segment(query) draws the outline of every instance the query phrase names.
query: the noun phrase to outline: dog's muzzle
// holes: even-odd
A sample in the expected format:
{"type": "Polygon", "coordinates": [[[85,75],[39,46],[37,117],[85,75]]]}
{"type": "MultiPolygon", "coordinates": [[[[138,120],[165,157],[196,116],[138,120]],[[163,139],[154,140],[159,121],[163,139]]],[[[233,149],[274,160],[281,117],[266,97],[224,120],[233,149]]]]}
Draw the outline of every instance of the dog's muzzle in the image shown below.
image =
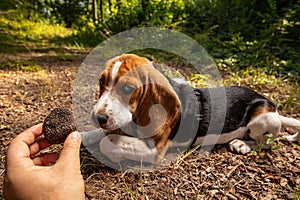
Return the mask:
{"type": "Polygon", "coordinates": [[[93,121],[96,125],[101,127],[101,126],[105,125],[108,121],[108,116],[104,114],[95,114],[93,111],[92,115],[92,119],[93,121]]]}

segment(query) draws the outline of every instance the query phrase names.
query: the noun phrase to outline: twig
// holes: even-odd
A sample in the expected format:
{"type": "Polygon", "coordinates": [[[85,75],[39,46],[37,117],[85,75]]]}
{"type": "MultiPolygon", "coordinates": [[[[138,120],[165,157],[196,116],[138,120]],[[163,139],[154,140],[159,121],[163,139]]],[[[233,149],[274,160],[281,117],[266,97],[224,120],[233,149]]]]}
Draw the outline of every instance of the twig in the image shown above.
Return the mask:
{"type": "Polygon", "coordinates": [[[232,174],[241,164],[240,162],[239,164],[234,167],[227,173],[226,177],[229,178],[232,174]]]}

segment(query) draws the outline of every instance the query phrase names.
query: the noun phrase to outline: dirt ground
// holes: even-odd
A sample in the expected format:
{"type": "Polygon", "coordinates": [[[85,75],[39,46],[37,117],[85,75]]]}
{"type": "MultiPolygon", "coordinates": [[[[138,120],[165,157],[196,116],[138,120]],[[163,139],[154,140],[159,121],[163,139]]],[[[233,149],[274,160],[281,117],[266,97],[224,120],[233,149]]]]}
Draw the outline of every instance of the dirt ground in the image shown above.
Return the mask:
{"type": "MultiPolygon", "coordinates": [[[[138,174],[127,172],[121,172],[107,167],[98,161],[83,147],[81,151],[82,166],[81,170],[86,183],[86,199],[207,199],[300,199],[300,143],[291,144],[283,139],[275,143],[279,147],[275,150],[264,150],[256,155],[252,153],[241,155],[230,152],[226,145],[218,145],[210,152],[201,152],[197,149],[181,162],[177,162],[154,172],[145,172],[138,174]]],[[[30,59],[32,59],[45,69],[34,72],[28,72],[20,70],[0,70],[0,156],[1,160],[0,167],[0,182],[2,186],[5,170],[5,153],[10,142],[16,135],[31,126],[43,121],[45,117],[53,108],[60,107],[72,108],[72,86],[78,69],[85,56],[85,53],[74,54],[70,61],[40,59],[41,55],[31,55],[30,59]]],[[[300,113],[291,113],[287,111],[280,111],[284,115],[300,119],[300,113]]],[[[293,133],[288,129],[282,129],[280,136],[293,133]]],[[[0,191],[0,200],[3,195],[0,191]]],[[[272,89],[267,92],[272,93],[272,89]]]]}

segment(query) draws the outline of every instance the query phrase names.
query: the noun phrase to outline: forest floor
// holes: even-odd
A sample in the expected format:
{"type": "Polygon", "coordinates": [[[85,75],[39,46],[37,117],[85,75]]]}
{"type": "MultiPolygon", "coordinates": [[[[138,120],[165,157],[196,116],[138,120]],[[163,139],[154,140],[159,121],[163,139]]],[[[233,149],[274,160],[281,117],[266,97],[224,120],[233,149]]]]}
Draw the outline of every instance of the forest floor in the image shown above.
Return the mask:
{"type": "MultiPolygon", "coordinates": [[[[83,147],[81,152],[82,158],[82,172],[86,185],[86,199],[292,199],[299,198],[300,192],[300,152],[299,143],[291,144],[283,139],[275,143],[279,147],[275,150],[264,150],[255,155],[251,152],[246,155],[241,155],[230,152],[226,145],[217,145],[211,152],[201,153],[197,150],[190,154],[179,165],[175,163],[154,172],[145,172],[138,174],[118,171],[107,167],[95,159],[83,147]]],[[[67,54],[72,58],[66,61],[45,53],[33,52],[26,54],[19,54],[9,55],[9,60],[28,60],[35,63],[42,68],[34,72],[20,69],[4,69],[0,70],[1,97],[0,102],[1,115],[0,136],[0,154],[1,158],[0,171],[0,180],[2,184],[4,172],[5,153],[10,142],[16,135],[32,125],[42,122],[47,114],[55,107],[66,107],[71,109],[72,101],[72,86],[78,69],[87,52],[71,52],[67,54]]],[[[300,118],[300,113],[291,113],[282,109],[281,113],[286,116],[300,118]]],[[[280,136],[290,134],[287,129],[282,129],[280,136]]],[[[264,94],[270,94],[277,91],[265,89],[264,94]]],[[[1,63],[8,63],[3,56],[1,63]]],[[[299,97],[294,100],[299,102],[299,97]]],[[[295,110],[300,111],[298,106],[295,110]]]]}
{"type": "MultiPolygon", "coordinates": [[[[216,145],[211,152],[202,152],[198,149],[174,163],[155,171],[138,173],[122,172],[110,168],[98,161],[82,146],[81,153],[81,170],[86,184],[86,199],[233,199],[300,199],[300,143],[289,143],[281,137],[294,132],[289,129],[282,129],[279,142],[275,140],[274,149],[251,152],[245,155],[236,154],[231,152],[226,145],[216,145]]],[[[53,49],[30,46],[23,46],[19,44],[25,50],[6,53],[2,51],[0,58],[0,116],[0,185],[2,186],[5,169],[5,154],[11,140],[19,133],[33,125],[42,122],[47,114],[56,107],[72,108],[72,89],[77,71],[89,50],[77,50],[65,48],[53,49]]],[[[283,79],[279,84],[271,82],[256,84],[253,79],[258,77],[249,75],[247,80],[236,81],[237,77],[226,72],[223,77],[226,84],[237,84],[247,86],[267,96],[280,105],[280,113],[285,116],[300,119],[300,105],[299,86],[287,79],[283,79]]],[[[0,199],[4,198],[0,191],[0,199]]],[[[276,81],[273,75],[270,79],[276,81]]]]}

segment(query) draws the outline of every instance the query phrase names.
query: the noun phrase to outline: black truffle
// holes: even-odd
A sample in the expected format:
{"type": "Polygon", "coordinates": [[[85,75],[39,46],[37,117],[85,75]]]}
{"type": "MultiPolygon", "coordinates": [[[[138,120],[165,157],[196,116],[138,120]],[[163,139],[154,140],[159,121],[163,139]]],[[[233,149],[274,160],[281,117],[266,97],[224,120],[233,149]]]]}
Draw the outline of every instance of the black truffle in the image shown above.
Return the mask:
{"type": "Polygon", "coordinates": [[[68,135],[72,132],[76,130],[76,128],[72,113],[68,109],[60,108],[55,108],[45,119],[43,125],[43,132],[44,136],[48,142],[52,144],[56,144],[63,143],[68,135]]]}

